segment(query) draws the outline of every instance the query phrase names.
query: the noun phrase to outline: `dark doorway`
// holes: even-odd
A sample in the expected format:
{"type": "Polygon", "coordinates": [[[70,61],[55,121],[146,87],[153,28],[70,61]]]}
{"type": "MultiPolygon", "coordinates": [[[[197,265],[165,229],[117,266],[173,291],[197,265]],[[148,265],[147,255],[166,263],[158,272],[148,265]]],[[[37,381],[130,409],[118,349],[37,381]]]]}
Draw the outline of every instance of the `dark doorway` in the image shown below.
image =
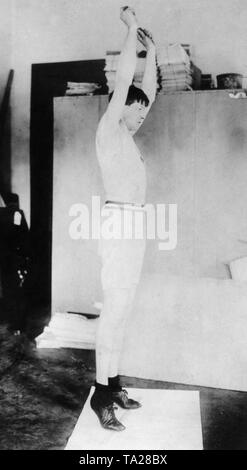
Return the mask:
{"type": "Polygon", "coordinates": [[[107,94],[108,90],[106,84],[104,70],[105,60],[100,60],[37,64],[32,65],[31,106],[30,152],[31,194],[31,234],[32,268],[33,278],[31,294],[35,300],[35,304],[50,309],[51,305],[51,280],[52,271],[51,267],[52,253],[52,209],[53,177],[53,101],[54,97],[65,96],[67,81],[82,82],[93,82],[98,83],[102,86],[95,94],[107,94]]]}

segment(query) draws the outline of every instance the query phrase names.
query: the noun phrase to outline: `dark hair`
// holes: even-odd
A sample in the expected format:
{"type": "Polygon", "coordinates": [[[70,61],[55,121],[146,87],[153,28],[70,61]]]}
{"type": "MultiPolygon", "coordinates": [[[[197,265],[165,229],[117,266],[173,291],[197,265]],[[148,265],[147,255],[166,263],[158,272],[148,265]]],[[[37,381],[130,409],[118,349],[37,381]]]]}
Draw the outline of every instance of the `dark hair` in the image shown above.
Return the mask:
{"type": "MultiPolygon", "coordinates": [[[[147,106],[149,105],[149,100],[147,96],[143,90],[133,85],[132,84],[129,88],[128,93],[126,100],[125,105],[130,105],[135,102],[139,102],[144,105],[147,106]]],[[[109,96],[109,102],[110,102],[113,95],[113,92],[111,92],[109,96]]]]}

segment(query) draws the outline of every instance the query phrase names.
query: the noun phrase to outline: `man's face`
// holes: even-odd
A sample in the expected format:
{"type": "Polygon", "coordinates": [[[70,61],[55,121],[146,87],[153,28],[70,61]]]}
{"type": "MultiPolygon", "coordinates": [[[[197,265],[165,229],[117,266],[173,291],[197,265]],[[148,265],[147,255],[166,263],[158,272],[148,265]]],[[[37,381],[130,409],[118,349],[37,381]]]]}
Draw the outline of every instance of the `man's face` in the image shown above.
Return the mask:
{"type": "Polygon", "coordinates": [[[123,120],[125,123],[130,133],[135,133],[138,129],[144,120],[146,115],[146,109],[145,105],[139,102],[135,102],[130,105],[125,105],[123,113],[123,120]]]}

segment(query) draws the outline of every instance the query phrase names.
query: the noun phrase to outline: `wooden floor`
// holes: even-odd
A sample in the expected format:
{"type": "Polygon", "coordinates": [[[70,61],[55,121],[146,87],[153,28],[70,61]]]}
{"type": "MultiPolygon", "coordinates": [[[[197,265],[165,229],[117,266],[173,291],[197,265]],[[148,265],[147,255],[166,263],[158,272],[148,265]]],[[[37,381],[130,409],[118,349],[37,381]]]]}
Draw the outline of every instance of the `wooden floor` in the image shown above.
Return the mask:
{"type": "MultiPolygon", "coordinates": [[[[204,450],[247,450],[247,393],[243,392],[209,388],[194,386],[189,386],[185,384],[172,383],[140,379],[122,376],[121,381],[123,386],[138,388],[151,388],[175,390],[198,390],[200,394],[200,405],[202,425],[203,444],[204,450]]],[[[90,350],[68,349],[38,349],[36,355],[49,374],[49,385],[52,391],[55,373],[60,368],[58,386],[62,379],[62,385],[66,388],[66,380],[68,380],[68,387],[70,394],[74,384],[74,398],[76,405],[72,410],[68,407],[66,417],[67,421],[71,413],[71,423],[68,427],[64,422],[65,429],[64,433],[68,438],[73,430],[73,426],[80,414],[95,379],[95,352],[90,350]],[[69,366],[65,369],[63,365],[68,360],[69,366]],[[77,365],[83,363],[83,370],[77,365]]],[[[35,383],[42,405],[41,410],[46,408],[45,397],[41,397],[42,383],[38,384],[40,374],[39,370],[35,383]]],[[[19,387],[16,369],[12,375],[12,391],[14,394],[14,380],[19,387]]],[[[4,374],[1,379],[5,386],[4,391],[6,397],[9,393],[6,380],[4,374]]],[[[23,410],[22,401],[24,396],[22,392],[19,398],[19,408],[23,410]]],[[[36,321],[37,334],[41,332],[42,327],[41,323],[36,321]]],[[[65,447],[67,441],[62,439],[61,448],[65,447]]],[[[52,396],[54,408],[57,395],[52,396]]],[[[58,387],[58,406],[61,399],[58,387]]],[[[35,426],[31,436],[35,439],[35,426]]],[[[25,358],[25,368],[29,359],[25,358]]],[[[11,418],[9,432],[11,437],[11,418]]],[[[17,361],[21,361],[19,355],[17,361]]],[[[23,371],[20,378],[23,379],[23,371]]]]}

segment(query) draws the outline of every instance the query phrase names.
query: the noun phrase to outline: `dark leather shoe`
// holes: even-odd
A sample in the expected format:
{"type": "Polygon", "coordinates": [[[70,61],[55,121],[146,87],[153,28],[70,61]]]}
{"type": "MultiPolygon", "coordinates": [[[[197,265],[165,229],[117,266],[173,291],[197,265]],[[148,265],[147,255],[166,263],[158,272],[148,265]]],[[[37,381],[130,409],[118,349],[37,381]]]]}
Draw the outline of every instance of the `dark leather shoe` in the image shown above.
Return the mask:
{"type": "Polygon", "coordinates": [[[136,409],[141,407],[141,404],[137,401],[134,400],[130,398],[128,398],[128,392],[124,389],[120,390],[122,391],[112,392],[112,398],[114,402],[122,408],[127,409],[136,409]]]}
{"type": "Polygon", "coordinates": [[[90,403],[91,407],[96,414],[103,428],[105,429],[117,431],[122,431],[126,428],[125,427],[121,422],[119,422],[115,415],[114,410],[114,406],[112,402],[110,403],[104,404],[97,399],[97,395],[96,397],[95,394],[91,397],[90,403]]]}

